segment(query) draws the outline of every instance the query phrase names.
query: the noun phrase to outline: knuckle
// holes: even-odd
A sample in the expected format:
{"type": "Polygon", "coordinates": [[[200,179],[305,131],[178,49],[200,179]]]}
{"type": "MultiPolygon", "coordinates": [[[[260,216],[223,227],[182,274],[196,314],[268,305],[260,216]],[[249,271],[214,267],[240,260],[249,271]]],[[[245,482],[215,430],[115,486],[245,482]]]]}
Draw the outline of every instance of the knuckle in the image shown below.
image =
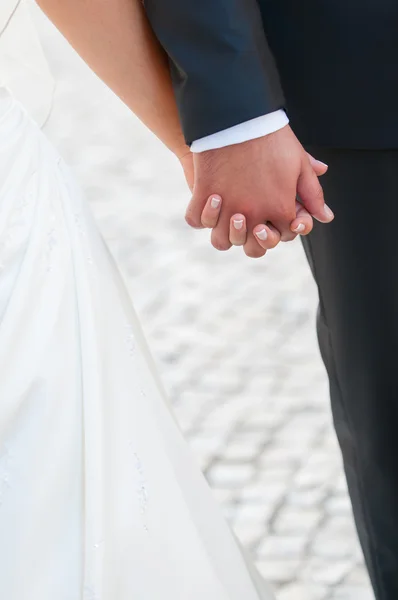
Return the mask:
{"type": "Polygon", "coordinates": [[[249,205],[244,207],[243,206],[242,214],[244,214],[247,222],[257,223],[261,223],[263,219],[263,215],[261,211],[260,212],[258,206],[253,205],[249,205]]]}
{"type": "Polygon", "coordinates": [[[308,194],[312,199],[314,201],[318,203],[324,203],[324,194],[323,189],[321,185],[317,176],[313,172],[310,179],[308,183],[308,194]]]}
{"type": "Polygon", "coordinates": [[[322,186],[321,186],[318,182],[314,191],[314,197],[317,202],[323,203],[324,201],[324,194],[322,186]]]}
{"type": "Polygon", "coordinates": [[[286,206],[281,206],[278,211],[278,220],[285,223],[289,224],[293,221],[296,216],[295,212],[294,207],[286,206]]]}

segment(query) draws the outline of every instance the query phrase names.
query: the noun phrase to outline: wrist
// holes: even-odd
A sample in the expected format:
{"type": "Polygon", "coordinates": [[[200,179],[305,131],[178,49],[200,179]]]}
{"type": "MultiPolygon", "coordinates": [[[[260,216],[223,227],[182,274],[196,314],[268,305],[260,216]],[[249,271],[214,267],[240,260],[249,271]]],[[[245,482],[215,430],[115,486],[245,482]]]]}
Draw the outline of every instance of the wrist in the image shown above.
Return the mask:
{"type": "Polygon", "coordinates": [[[184,159],[188,154],[192,154],[189,146],[185,144],[182,145],[175,148],[171,148],[171,150],[174,154],[180,161],[184,159]]]}

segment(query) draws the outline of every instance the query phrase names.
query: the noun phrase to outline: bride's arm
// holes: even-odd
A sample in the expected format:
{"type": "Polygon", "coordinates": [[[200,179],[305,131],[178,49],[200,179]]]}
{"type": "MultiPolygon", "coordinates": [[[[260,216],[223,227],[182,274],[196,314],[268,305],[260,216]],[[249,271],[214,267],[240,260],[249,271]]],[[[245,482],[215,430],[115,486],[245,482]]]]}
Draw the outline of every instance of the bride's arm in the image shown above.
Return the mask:
{"type": "Polygon", "coordinates": [[[166,55],[154,36],[148,23],[140,0],[36,0],[37,3],[85,61],[97,74],[161,140],[180,159],[190,151],[184,140],[177,111],[166,55]]]}

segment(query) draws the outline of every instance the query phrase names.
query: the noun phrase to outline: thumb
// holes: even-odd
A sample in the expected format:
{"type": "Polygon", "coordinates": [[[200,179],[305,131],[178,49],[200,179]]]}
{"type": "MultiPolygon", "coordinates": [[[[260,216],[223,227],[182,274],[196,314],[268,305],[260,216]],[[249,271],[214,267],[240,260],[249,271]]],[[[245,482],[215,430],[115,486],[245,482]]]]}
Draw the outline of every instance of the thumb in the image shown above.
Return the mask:
{"type": "Polygon", "coordinates": [[[297,191],[300,201],[310,214],[319,221],[323,223],[329,223],[334,219],[334,215],[330,208],[325,203],[323,191],[318,178],[314,170],[309,162],[303,160],[302,170],[297,183],[297,191]]]}
{"type": "Polygon", "coordinates": [[[307,153],[310,163],[317,176],[319,177],[323,175],[327,172],[328,168],[328,165],[314,158],[311,154],[307,153]]]}

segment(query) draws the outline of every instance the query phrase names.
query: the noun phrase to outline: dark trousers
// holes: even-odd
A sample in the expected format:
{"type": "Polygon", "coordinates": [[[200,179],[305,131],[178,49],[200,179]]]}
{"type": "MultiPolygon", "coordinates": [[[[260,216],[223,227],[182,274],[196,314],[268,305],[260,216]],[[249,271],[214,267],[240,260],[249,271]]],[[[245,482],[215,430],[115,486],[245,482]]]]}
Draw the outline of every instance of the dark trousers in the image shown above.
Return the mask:
{"type": "Polygon", "coordinates": [[[377,600],[398,600],[398,151],[329,150],[308,148],[312,154],[329,165],[329,172],[321,180],[327,202],[335,212],[335,221],[329,225],[316,224],[313,233],[302,241],[319,291],[318,335],[321,352],[329,376],[334,423],[341,449],[357,528],[377,600]]]}

